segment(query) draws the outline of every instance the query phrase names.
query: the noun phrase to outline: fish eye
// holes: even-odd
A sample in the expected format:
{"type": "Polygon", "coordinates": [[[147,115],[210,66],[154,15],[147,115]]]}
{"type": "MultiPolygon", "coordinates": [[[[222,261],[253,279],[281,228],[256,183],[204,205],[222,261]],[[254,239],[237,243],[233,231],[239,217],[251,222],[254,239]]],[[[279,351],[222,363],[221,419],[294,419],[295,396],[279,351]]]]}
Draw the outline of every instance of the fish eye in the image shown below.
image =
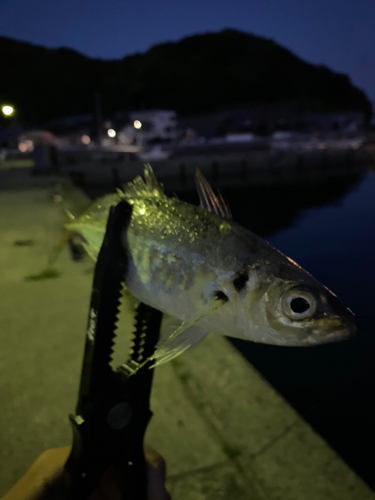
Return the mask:
{"type": "Polygon", "coordinates": [[[303,314],[309,310],[310,306],[309,302],[304,298],[302,297],[293,297],[288,299],[289,306],[291,310],[292,310],[294,314],[303,314]]]}
{"type": "Polygon", "coordinates": [[[317,307],[317,301],[313,293],[308,288],[302,287],[293,287],[282,294],[281,303],[282,309],[286,316],[293,320],[298,320],[307,319],[314,315],[317,307]]]}

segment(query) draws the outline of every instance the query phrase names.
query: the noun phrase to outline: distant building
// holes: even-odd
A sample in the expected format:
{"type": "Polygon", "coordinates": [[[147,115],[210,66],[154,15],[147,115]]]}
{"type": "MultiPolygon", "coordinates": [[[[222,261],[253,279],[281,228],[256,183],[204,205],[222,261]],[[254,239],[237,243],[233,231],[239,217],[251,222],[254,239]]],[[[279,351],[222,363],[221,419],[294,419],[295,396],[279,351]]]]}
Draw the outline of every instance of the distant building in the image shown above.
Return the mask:
{"type": "Polygon", "coordinates": [[[97,125],[94,118],[91,114],[84,115],[70,116],[54,120],[46,124],[46,128],[54,133],[55,136],[59,138],[60,144],[62,148],[69,147],[86,146],[90,143],[92,139],[97,137],[97,125]],[[86,138],[89,138],[87,143],[86,138]]]}
{"type": "Polygon", "coordinates": [[[165,142],[177,139],[180,134],[177,128],[177,115],[175,111],[171,110],[150,110],[146,111],[141,111],[131,112],[129,115],[131,124],[133,124],[136,133],[141,133],[143,142],[165,142]]]}
{"type": "Polygon", "coordinates": [[[269,135],[277,131],[296,131],[306,133],[320,132],[324,133],[333,132],[343,133],[360,132],[365,128],[365,118],[362,112],[312,113],[305,111],[297,102],[289,104],[276,104],[258,105],[240,110],[226,110],[214,113],[180,118],[179,125],[182,130],[191,129],[195,131],[201,136],[208,138],[224,136],[235,133],[253,133],[257,135],[269,135]]]}
{"type": "Polygon", "coordinates": [[[343,133],[359,132],[364,130],[365,126],[365,118],[363,113],[359,112],[341,112],[339,113],[316,113],[308,115],[308,121],[315,130],[321,132],[329,132],[333,131],[343,133]]]}
{"type": "Polygon", "coordinates": [[[267,135],[272,133],[277,130],[300,130],[305,126],[306,116],[300,109],[298,105],[292,103],[290,104],[272,104],[256,105],[242,109],[232,110],[225,110],[214,113],[180,118],[179,123],[180,128],[185,129],[189,128],[197,131],[199,135],[209,138],[224,136],[235,133],[253,133],[257,135],[267,135]]]}
{"type": "Polygon", "coordinates": [[[177,116],[174,110],[147,110],[145,111],[132,111],[118,112],[101,117],[99,122],[94,115],[85,115],[68,117],[53,121],[47,124],[48,129],[58,136],[63,147],[83,147],[100,145],[107,148],[135,146],[142,147],[148,144],[168,142],[175,140],[180,136],[177,126],[177,116]]]}

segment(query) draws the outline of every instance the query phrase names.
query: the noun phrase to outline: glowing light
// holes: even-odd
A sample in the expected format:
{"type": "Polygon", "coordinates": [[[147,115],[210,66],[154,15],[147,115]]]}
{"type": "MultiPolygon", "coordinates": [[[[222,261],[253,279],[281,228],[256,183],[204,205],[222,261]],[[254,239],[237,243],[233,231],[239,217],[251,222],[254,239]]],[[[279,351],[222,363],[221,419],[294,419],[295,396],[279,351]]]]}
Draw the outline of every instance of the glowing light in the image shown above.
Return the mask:
{"type": "Polygon", "coordinates": [[[114,129],[110,128],[111,129],[108,129],[107,133],[109,137],[114,138],[116,135],[116,131],[114,129]]]}
{"type": "Polygon", "coordinates": [[[18,146],[19,151],[23,153],[28,152],[32,152],[34,149],[34,145],[32,141],[30,140],[26,140],[24,141],[19,143],[18,146]]]}
{"type": "Polygon", "coordinates": [[[86,145],[89,145],[91,141],[90,137],[87,135],[83,135],[81,138],[81,142],[86,145]]]}
{"type": "Polygon", "coordinates": [[[142,125],[142,124],[139,120],[135,120],[133,124],[134,128],[139,129],[141,129],[142,125]]]}
{"type": "Polygon", "coordinates": [[[140,209],[140,214],[143,215],[145,214],[145,209],[140,209]]]}
{"type": "Polygon", "coordinates": [[[12,106],[8,105],[4,105],[3,107],[2,105],[2,113],[6,116],[11,116],[14,112],[14,108],[12,106]]]}

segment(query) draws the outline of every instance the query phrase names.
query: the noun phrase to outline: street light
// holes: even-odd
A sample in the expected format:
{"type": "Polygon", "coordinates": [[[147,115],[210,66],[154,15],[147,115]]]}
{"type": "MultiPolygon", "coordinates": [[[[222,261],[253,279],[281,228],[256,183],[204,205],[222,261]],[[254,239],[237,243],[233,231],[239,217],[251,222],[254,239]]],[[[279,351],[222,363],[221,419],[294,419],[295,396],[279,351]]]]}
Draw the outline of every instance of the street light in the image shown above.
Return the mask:
{"type": "Polygon", "coordinates": [[[3,105],[1,109],[2,112],[4,116],[9,117],[13,115],[15,110],[13,106],[9,105],[3,105]]]}
{"type": "Polygon", "coordinates": [[[143,145],[143,143],[142,125],[141,121],[137,120],[136,119],[133,123],[134,128],[139,132],[137,133],[136,134],[136,141],[141,149],[143,145]]]}
{"type": "Polygon", "coordinates": [[[116,131],[113,129],[111,128],[107,130],[107,133],[110,138],[114,138],[116,135],[116,131]]]}

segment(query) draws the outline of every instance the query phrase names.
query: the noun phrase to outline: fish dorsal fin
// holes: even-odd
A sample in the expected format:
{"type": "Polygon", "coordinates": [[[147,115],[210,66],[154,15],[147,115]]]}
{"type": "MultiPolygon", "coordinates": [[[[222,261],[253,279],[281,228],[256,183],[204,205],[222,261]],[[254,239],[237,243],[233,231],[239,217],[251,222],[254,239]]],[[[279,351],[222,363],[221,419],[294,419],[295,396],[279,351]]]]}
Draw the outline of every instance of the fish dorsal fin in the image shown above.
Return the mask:
{"type": "Polygon", "coordinates": [[[157,191],[162,194],[164,194],[163,186],[159,183],[151,166],[149,163],[146,163],[144,167],[145,167],[144,171],[145,183],[147,188],[152,191],[157,191]]]}
{"type": "Polygon", "coordinates": [[[137,177],[132,181],[124,185],[124,196],[127,200],[141,197],[146,195],[150,196],[165,196],[164,191],[162,185],[158,181],[150,164],[146,163],[144,166],[144,179],[140,176],[137,177]]]}
{"type": "Polygon", "coordinates": [[[199,169],[197,167],[195,175],[196,186],[200,200],[200,206],[206,210],[214,213],[228,219],[232,219],[231,211],[228,206],[225,202],[220,192],[216,196],[208,182],[199,169]]]}

